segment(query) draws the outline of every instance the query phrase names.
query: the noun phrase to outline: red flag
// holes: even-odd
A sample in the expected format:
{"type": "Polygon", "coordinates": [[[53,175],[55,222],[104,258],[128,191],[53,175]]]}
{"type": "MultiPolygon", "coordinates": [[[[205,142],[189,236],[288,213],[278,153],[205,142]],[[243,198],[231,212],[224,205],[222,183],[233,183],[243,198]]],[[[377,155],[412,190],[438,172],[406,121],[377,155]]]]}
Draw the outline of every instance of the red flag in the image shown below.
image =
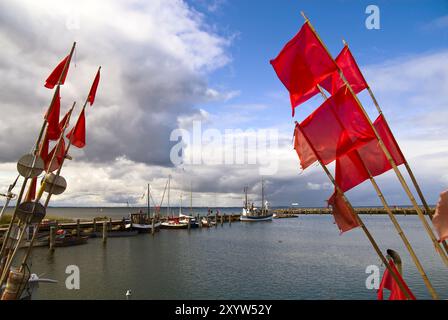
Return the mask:
{"type": "MultiPolygon", "coordinates": [[[[358,185],[369,178],[369,171],[372,176],[377,176],[393,168],[379,145],[378,139],[374,139],[356,150],[353,150],[338,158],[336,162],[336,182],[344,192],[358,185]]],[[[381,115],[375,120],[374,125],[377,131],[395,162],[397,166],[404,163],[405,160],[398,145],[383,116],[381,115]]]]}
{"type": "Polygon", "coordinates": [[[64,139],[61,139],[59,146],[57,145],[56,144],[48,155],[45,164],[45,170],[48,172],[52,172],[58,169],[62,164],[63,160],[65,156],[65,143],[64,139]],[[55,156],[54,160],[53,158],[54,154],[55,156]],[[53,159],[53,162],[51,162],[52,160],[53,159]]]}
{"type": "Polygon", "coordinates": [[[43,161],[46,162],[47,157],[48,159],[49,145],[49,141],[47,136],[45,136],[40,147],[40,156],[43,161]]]}
{"type": "Polygon", "coordinates": [[[65,64],[68,62],[67,68],[62,76],[61,80],[61,84],[64,84],[68,72],[70,55],[69,55],[63,59],[57,66],[49,76],[46,81],[45,86],[46,87],[50,89],[52,89],[57,85],[62,73],[64,70],[65,64]]]}
{"type": "Polygon", "coordinates": [[[353,213],[352,209],[345,201],[343,197],[340,193],[335,190],[331,197],[327,201],[329,206],[331,206],[333,210],[333,215],[336,223],[341,233],[348,231],[354,228],[359,227],[359,224],[353,213]]]}
{"type": "Polygon", "coordinates": [[[306,22],[299,31],[285,46],[276,58],[270,61],[277,75],[281,81],[288,90],[290,94],[293,117],[295,107],[302,103],[320,91],[315,87],[324,79],[337,70],[337,66],[307,22],[306,22]]]}
{"type": "Polygon", "coordinates": [[[296,151],[300,160],[300,164],[302,169],[303,170],[310,166],[312,164],[317,161],[317,159],[312,149],[307,142],[301,131],[298,123],[296,121],[296,124],[294,132],[294,148],[296,151]]]}
{"type": "Polygon", "coordinates": [[[57,140],[59,137],[61,133],[59,126],[60,110],[60,96],[59,87],[58,87],[56,92],[55,97],[45,116],[45,120],[46,119],[48,123],[47,132],[47,138],[50,140],[57,140]]]}
{"type": "MultiPolygon", "coordinates": [[[[356,94],[368,87],[367,83],[364,78],[355,60],[348,47],[349,46],[345,46],[335,60],[338,66],[343,73],[346,79],[356,94]]],[[[332,94],[336,93],[343,85],[344,87],[344,81],[342,80],[338,71],[331,74],[328,78],[321,82],[321,86],[325,88],[329,92],[332,94]]]]}
{"type": "Polygon", "coordinates": [[[98,86],[100,78],[100,69],[99,69],[96,75],[89,93],[88,98],[88,102],[90,102],[90,105],[93,105],[95,98],[96,93],[98,86]]]}
{"type": "Polygon", "coordinates": [[[368,121],[351,92],[345,86],[327,100],[300,124],[300,129],[307,138],[315,150],[317,155],[325,165],[333,161],[338,157],[348,152],[361,146],[375,138],[375,134],[368,121]]]}
{"type": "Polygon", "coordinates": [[[439,240],[440,242],[448,239],[448,189],[440,194],[440,196],[432,222],[439,236],[439,240]]]}
{"type": "Polygon", "coordinates": [[[70,132],[67,134],[67,138],[70,140],[73,145],[79,148],[83,148],[85,145],[85,137],[86,133],[85,124],[85,118],[84,109],[83,109],[80,115],[74,128],[72,128],[70,132]]]}
{"type": "Polygon", "coordinates": [[[26,197],[26,202],[29,202],[34,200],[36,195],[36,191],[37,177],[33,177],[35,178],[32,178],[31,183],[28,190],[26,197]]]}
{"type": "Polygon", "coordinates": [[[69,117],[71,113],[71,110],[69,110],[64,116],[62,120],[59,123],[59,130],[62,132],[64,128],[64,127],[66,124],[68,128],[69,122],[69,117]],[[67,125],[66,123],[67,121],[67,125]]]}
{"type": "MultiPolygon", "coordinates": [[[[383,290],[386,289],[390,290],[391,292],[389,300],[407,300],[405,293],[401,290],[394,278],[391,275],[388,269],[386,268],[377,294],[378,296],[378,300],[383,300],[383,290]]],[[[411,300],[417,300],[398,271],[393,261],[394,260],[389,260],[389,264],[395,274],[403,285],[405,290],[409,295],[411,300]]]]}
{"type": "MultiPolygon", "coordinates": [[[[336,170],[335,179],[337,184],[343,192],[347,191],[358,185],[368,179],[369,179],[369,175],[357,150],[354,150],[340,157],[336,161],[336,170]]],[[[372,143],[370,141],[369,145],[372,143]]]]}

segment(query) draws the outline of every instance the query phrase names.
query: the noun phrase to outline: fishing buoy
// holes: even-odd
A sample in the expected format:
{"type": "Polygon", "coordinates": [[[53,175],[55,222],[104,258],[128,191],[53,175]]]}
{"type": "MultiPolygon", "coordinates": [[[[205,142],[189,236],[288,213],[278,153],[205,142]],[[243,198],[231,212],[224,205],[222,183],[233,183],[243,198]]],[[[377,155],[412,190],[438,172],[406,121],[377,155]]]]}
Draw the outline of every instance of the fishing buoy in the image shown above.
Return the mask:
{"type": "Polygon", "coordinates": [[[17,164],[17,169],[20,175],[26,178],[33,178],[39,176],[43,171],[45,167],[44,161],[40,157],[32,155],[33,154],[26,154],[20,158],[17,164]]]}
{"type": "Polygon", "coordinates": [[[1,300],[15,300],[19,298],[17,296],[22,285],[22,283],[26,281],[24,272],[19,272],[19,270],[15,268],[11,268],[8,279],[6,285],[6,287],[1,297],[1,300]]]}
{"type": "Polygon", "coordinates": [[[57,195],[62,194],[65,190],[67,186],[67,183],[65,179],[61,176],[57,176],[52,173],[50,173],[45,175],[45,192],[50,193],[50,192],[55,195],[57,195]]]}
{"type": "Polygon", "coordinates": [[[45,216],[46,214],[46,209],[43,205],[38,202],[24,202],[19,205],[19,206],[17,210],[17,217],[22,221],[26,221],[31,224],[40,223],[45,216]]]}

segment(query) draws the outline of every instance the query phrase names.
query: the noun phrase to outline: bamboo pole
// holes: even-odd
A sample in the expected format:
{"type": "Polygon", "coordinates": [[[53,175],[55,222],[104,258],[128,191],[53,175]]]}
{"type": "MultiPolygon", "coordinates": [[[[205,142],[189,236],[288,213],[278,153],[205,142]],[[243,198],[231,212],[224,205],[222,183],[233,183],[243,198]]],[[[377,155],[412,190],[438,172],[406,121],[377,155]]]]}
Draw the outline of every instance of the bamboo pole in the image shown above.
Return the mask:
{"type": "MultiPolygon", "coordinates": [[[[32,237],[29,248],[22,261],[21,270],[24,266],[28,258],[31,254],[33,247],[32,245],[39,230],[40,223],[35,230],[32,237]]],[[[70,112],[66,122],[64,126],[58,141],[58,145],[55,150],[56,150],[61,142],[64,138],[65,131],[69,123],[71,116],[73,110],[77,102],[74,102],[69,112],[70,112]]],[[[55,176],[55,179],[60,176],[61,171],[66,158],[67,158],[69,150],[71,146],[71,139],[69,139],[68,144],[65,150],[64,156],[59,167],[55,176]]],[[[40,187],[35,203],[39,201],[42,196],[45,189],[46,181],[45,178],[40,187]]],[[[44,207],[47,208],[51,198],[53,192],[54,184],[53,184],[50,189],[47,197],[44,204],[44,207]]],[[[80,114],[84,111],[86,107],[88,102],[89,96],[87,95],[82,109],[80,114]]],[[[56,152],[55,152],[50,162],[49,168],[51,166],[56,157],[56,152]]],[[[98,73],[101,69],[101,65],[98,69],[98,73]]]]}
{"type": "MultiPolygon", "coordinates": [[[[416,178],[406,158],[399,148],[405,167],[417,193],[427,214],[432,221],[433,215],[429,206],[418,183],[416,178]]],[[[367,90],[371,99],[375,106],[379,114],[383,116],[386,125],[391,132],[390,127],[386,118],[374,94],[366,80],[364,80],[367,85],[367,90]]],[[[442,244],[447,254],[448,254],[448,243],[444,240],[442,244]]],[[[349,47],[348,43],[343,39],[343,45],[349,47]]]]}
{"type": "MultiPolygon", "coordinates": [[[[434,247],[436,251],[440,256],[442,260],[448,268],[448,258],[445,253],[441,248],[431,228],[425,218],[420,208],[417,203],[401,173],[397,167],[395,162],[391,156],[381,137],[379,135],[370,118],[356,95],[337,64],[335,63],[339,74],[341,78],[355,99],[360,109],[363,113],[368,121],[379,143],[379,145],[391,165],[408,197],[413,205],[428,235],[433,243],[434,247]]],[[[319,40],[321,44],[325,49],[330,57],[334,60],[331,54],[319,36],[309,20],[302,11],[301,13],[306,22],[319,40]]]]}
{"type": "MultiPolygon", "coordinates": [[[[22,198],[26,187],[27,182],[29,178],[29,173],[23,183],[17,199],[16,205],[9,225],[4,239],[8,241],[10,234],[11,230],[15,220],[18,207],[21,203],[22,198]]],[[[61,84],[62,78],[66,71],[70,63],[76,44],[76,42],[74,42],[70,51],[68,60],[65,64],[62,72],[58,80],[57,86],[55,90],[50,104],[47,110],[47,113],[49,109],[53,104],[53,103],[56,98],[56,94],[59,90],[61,84]]],[[[35,143],[33,151],[34,157],[32,167],[34,167],[35,162],[37,158],[40,154],[39,146],[41,142],[45,129],[46,129],[47,121],[46,117],[45,117],[42,125],[37,139],[35,143]]],[[[5,253],[7,241],[4,242],[0,251],[0,259],[3,259],[5,253]]],[[[0,284],[1,287],[1,281],[0,284]]]]}
{"type": "MultiPolygon", "coordinates": [[[[364,162],[357,150],[355,150],[356,154],[360,159],[364,169],[369,175],[369,179],[373,186],[385,209],[396,230],[403,242],[409,253],[421,276],[427,288],[433,299],[438,300],[439,298],[426,273],[416,254],[396,218],[393,214],[384,196],[375,180],[370,171],[364,162]]],[[[326,95],[319,84],[317,86],[324,100],[328,99],[326,95]]],[[[341,126],[341,127],[345,129],[339,118],[335,115],[336,118],[341,126]]],[[[334,110],[332,109],[332,110],[334,114],[334,110]]]]}
{"type": "MultiPolygon", "coordinates": [[[[411,298],[404,285],[400,279],[395,273],[389,264],[387,260],[379,248],[376,242],[370,232],[354,209],[342,190],[336,182],[333,176],[328,169],[322,162],[319,157],[314,147],[309,140],[305,132],[302,131],[303,136],[307,142],[319,163],[322,167],[338,193],[342,195],[344,201],[350,209],[352,214],[364,232],[378,256],[382,262],[386,267],[398,285],[400,289],[405,295],[409,299],[411,298]]],[[[299,124],[298,126],[299,130],[301,130],[299,124]]]]}

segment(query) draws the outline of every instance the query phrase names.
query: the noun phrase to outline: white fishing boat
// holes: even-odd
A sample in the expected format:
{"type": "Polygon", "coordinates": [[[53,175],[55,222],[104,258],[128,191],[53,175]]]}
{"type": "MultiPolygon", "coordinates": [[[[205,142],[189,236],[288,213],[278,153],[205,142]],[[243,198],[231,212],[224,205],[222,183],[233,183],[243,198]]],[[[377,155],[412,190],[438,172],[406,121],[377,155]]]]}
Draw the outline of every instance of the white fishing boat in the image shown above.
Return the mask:
{"type": "Polygon", "coordinates": [[[253,203],[249,205],[247,196],[248,188],[246,187],[244,188],[245,196],[245,204],[242,211],[242,215],[240,217],[240,221],[245,222],[271,221],[272,221],[273,215],[270,211],[268,207],[268,201],[265,201],[264,196],[264,182],[262,178],[262,204],[261,208],[256,208],[253,203]]]}

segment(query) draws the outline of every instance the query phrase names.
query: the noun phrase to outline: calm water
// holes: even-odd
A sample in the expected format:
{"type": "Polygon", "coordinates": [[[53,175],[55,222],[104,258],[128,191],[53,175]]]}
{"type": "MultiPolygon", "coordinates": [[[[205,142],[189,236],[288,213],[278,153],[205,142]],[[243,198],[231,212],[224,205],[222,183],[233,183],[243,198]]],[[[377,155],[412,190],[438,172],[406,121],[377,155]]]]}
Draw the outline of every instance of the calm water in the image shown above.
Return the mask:
{"type": "MultiPolygon", "coordinates": [[[[56,249],[53,255],[49,254],[47,248],[36,248],[33,260],[32,271],[47,277],[59,280],[59,284],[41,284],[35,299],[124,299],[126,290],[131,288],[134,299],[376,299],[375,291],[365,289],[365,266],[380,263],[361,230],[356,229],[340,236],[331,216],[315,215],[291,219],[282,219],[261,223],[244,223],[236,222],[215,228],[190,230],[162,230],[154,236],[142,235],[126,238],[109,238],[105,247],[99,239],[90,239],[87,245],[56,249]],[[71,264],[79,265],[81,276],[81,290],[66,290],[65,285],[65,267],[71,264]]],[[[440,259],[435,253],[416,216],[398,216],[400,221],[423,264],[430,279],[442,298],[448,299],[448,274],[440,259]]],[[[400,252],[403,260],[405,279],[418,298],[430,298],[423,283],[405,251],[387,216],[362,216],[382,249],[392,248],[400,252]]]]}

